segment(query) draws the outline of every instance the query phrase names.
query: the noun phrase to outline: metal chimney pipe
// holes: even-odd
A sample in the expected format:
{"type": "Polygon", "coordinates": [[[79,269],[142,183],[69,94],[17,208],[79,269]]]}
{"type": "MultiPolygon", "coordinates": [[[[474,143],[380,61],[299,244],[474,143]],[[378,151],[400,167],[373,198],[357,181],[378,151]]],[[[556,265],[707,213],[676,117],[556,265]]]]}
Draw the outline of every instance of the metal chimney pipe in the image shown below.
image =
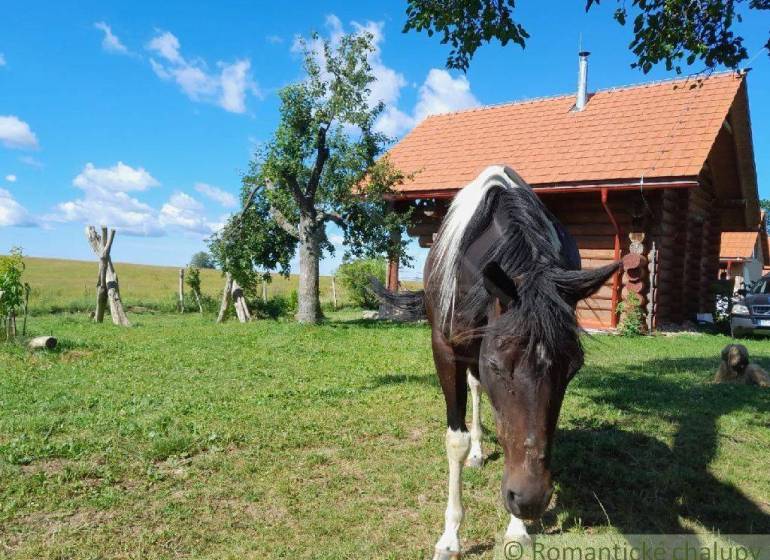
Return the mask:
{"type": "Polygon", "coordinates": [[[579,63],[578,82],[577,95],[575,107],[575,111],[582,111],[585,107],[587,100],[587,84],[588,62],[588,57],[591,53],[587,51],[581,51],[579,54],[579,63]]]}

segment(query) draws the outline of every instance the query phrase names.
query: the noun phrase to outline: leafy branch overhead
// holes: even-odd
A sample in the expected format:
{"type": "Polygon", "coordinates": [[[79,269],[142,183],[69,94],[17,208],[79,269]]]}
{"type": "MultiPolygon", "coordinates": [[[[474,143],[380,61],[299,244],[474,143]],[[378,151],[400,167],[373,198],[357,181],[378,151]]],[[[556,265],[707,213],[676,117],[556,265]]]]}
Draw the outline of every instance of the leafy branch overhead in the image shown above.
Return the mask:
{"type": "MultiPolygon", "coordinates": [[[[736,69],[749,55],[742,36],[736,33],[735,25],[760,10],[770,10],[770,0],[615,0],[614,19],[622,25],[633,20],[633,39],[629,46],[637,59],[632,65],[647,73],[658,63],[664,63],[667,69],[681,72],[683,62],[689,65],[701,60],[709,69],[721,65],[736,69]]],[[[496,39],[503,45],[513,42],[524,48],[529,35],[523,26],[514,19],[515,0],[408,0],[407,19],[404,30],[426,31],[430,37],[435,33],[442,34],[442,44],[450,44],[452,48],[446,66],[466,71],[477,49],[483,44],[496,39]]],[[[584,0],[586,12],[601,0],[584,0]]],[[[770,38],[764,46],[770,54],[770,38]]]]}

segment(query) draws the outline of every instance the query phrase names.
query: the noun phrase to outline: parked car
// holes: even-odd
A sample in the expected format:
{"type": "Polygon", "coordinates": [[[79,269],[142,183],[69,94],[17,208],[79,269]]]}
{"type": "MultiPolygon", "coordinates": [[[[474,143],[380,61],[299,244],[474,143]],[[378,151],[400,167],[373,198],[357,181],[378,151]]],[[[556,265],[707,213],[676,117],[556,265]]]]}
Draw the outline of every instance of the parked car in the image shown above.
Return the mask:
{"type": "Polygon", "coordinates": [[[766,275],[745,289],[737,290],[738,297],[733,300],[730,316],[730,322],[731,332],[734,337],[738,337],[755,334],[760,335],[770,335],[770,275],[766,275]]]}

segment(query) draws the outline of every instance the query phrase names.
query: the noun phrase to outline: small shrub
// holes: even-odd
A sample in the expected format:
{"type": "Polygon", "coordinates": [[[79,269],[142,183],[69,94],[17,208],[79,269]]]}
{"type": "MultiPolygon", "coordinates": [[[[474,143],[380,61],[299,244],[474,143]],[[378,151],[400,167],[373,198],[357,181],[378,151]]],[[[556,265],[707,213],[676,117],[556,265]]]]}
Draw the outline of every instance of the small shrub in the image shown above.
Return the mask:
{"type": "Polygon", "coordinates": [[[288,308],[288,312],[296,312],[298,308],[298,302],[299,300],[298,295],[298,291],[295,289],[290,292],[287,302],[288,308]]]}
{"type": "Polygon", "coordinates": [[[337,271],[337,276],[347,291],[347,295],[353,304],[366,309],[378,309],[379,303],[370,288],[370,278],[375,277],[384,283],[386,274],[386,260],[381,259],[362,259],[344,262],[337,271]]]}
{"type": "Polygon", "coordinates": [[[22,309],[29,286],[22,283],[22,276],[25,266],[22,253],[20,248],[13,248],[8,256],[0,256],[0,319],[5,327],[4,336],[8,338],[14,338],[16,334],[15,318],[22,309]]]}
{"type": "Polygon", "coordinates": [[[621,316],[621,320],[618,329],[619,333],[624,336],[638,336],[645,333],[645,329],[644,320],[639,298],[635,293],[631,292],[626,299],[618,304],[618,312],[621,316]]]}
{"type": "Polygon", "coordinates": [[[260,298],[256,299],[252,302],[252,310],[256,318],[263,319],[276,319],[290,315],[294,310],[289,299],[283,296],[278,295],[272,297],[265,301],[260,298]]]}

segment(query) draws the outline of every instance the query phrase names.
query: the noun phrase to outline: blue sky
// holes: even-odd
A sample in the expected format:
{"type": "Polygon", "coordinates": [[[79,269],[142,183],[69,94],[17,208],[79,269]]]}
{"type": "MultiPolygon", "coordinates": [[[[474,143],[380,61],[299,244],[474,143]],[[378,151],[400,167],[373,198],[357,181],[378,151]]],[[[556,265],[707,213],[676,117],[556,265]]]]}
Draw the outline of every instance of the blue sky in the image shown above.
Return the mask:
{"type": "MultiPolygon", "coordinates": [[[[301,62],[293,46],[295,39],[316,30],[326,36],[365,27],[376,34],[378,51],[372,62],[379,80],[374,95],[389,106],[382,128],[397,136],[432,112],[570,92],[575,90],[578,40],[591,52],[589,84],[590,90],[671,77],[662,67],[646,75],[631,68],[630,31],[611,21],[612,1],[585,14],[582,0],[519,3],[518,17],[532,36],[527,47],[486,45],[477,54],[467,75],[443,70],[448,48],[423,34],[403,34],[405,1],[309,2],[191,1],[179,2],[40,2],[28,0],[5,2],[0,16],[0,252],[19,245],[29,255],[84,259],[93,258],[82,233],[84,224],[106,221],[120,230],[113,252],[114,260],[182,266],[194,252],[205,248],[204,238],[232,211],[241,172],[246,168],[255,145],[268,139],[278,120],[277,89],[301,77],[301,62]]],[[[770,29],[770,14],[754,15],[738,27],[755,59],[748,83],[761,196],[770,197],[770,59],[759,51],[770,29]]],[[[322,273],[329,273],[339,263],[342,251],[321,264],[322,273]]],[[[417,272],[404,270],[405,277],[419,274],[424,253],[414,246],[417,272]]]]}

